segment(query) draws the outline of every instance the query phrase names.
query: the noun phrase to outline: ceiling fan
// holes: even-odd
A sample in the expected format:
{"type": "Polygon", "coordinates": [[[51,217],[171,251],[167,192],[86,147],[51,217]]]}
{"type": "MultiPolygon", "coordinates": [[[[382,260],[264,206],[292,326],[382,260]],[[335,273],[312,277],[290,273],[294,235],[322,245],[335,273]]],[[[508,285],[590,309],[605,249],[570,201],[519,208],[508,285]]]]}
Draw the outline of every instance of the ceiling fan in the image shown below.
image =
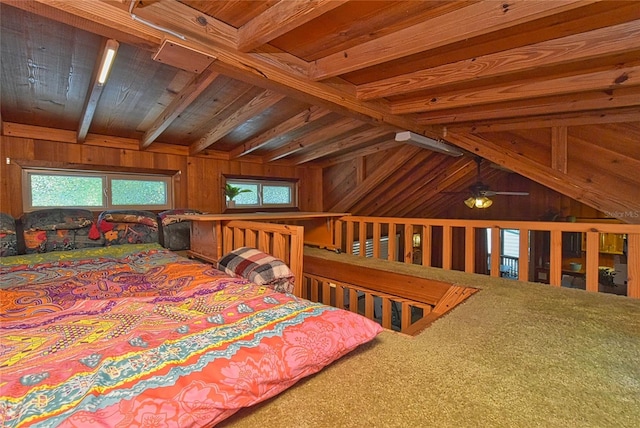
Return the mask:
{"type": "Polygon", "coordinates": [[[529,192],[495,191],[490,189],[488,185],[484,184],[480,179],[480,169],[482,158],[476,156],[477,170],[477,181],[473,185],[469,187],[470,196],[463,202],[470,208],[479,208],[481,209],[490,207],[494,202],[488,197],[498,195],[525,196],[529,196],[529,192]]]}

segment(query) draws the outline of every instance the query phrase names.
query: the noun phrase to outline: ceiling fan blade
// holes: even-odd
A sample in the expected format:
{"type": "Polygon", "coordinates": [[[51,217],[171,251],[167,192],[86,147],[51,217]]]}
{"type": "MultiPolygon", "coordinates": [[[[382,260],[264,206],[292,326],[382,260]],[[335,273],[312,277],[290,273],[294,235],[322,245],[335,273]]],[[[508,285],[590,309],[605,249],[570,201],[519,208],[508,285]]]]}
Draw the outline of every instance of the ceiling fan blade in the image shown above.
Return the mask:
{"type": "Polygon", "coordinates": [[[506,192],[497,191],[493,192],[489,192],[492,193],[494,195],[502,195],[521,196],[527,196],[530,194],[527,192],[506,192]]]}

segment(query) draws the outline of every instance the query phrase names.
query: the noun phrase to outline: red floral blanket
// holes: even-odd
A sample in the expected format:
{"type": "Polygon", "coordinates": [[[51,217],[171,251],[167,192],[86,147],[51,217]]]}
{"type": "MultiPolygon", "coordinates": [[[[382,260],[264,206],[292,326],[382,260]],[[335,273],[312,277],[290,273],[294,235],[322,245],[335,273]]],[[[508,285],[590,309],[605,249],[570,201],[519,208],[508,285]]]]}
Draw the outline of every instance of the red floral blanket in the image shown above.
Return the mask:
{"type": "Polygon", "coordinates": [[[95,255],[100,250],[78,250],[78,255],[56,263],[42,254],[35,264],[12,263],[5,257],[0,265],[0,282],[3,293],[0,330],[0,426],[74,427],[101,426],[119,427],[164,426],[190,427],[211,426],[242,408],[272,397],[305,376],[314,373],[359,345],[372,339],[382,330],[378,325],[358,315],[293,297],[241,279],[230,278],[207,265],[180,258],[155,246],[132,246],[136,251],[95,255]]]}

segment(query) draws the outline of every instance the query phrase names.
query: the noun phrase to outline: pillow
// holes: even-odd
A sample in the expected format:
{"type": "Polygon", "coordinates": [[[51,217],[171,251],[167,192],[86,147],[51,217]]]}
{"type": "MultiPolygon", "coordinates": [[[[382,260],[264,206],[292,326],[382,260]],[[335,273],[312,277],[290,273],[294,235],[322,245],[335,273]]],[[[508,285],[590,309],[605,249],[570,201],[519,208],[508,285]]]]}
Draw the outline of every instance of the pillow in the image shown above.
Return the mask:
{"type": "Polygon", "coordinates": [[[263,285],[268,286],[278,292],[289,293],[293,292],[295,279],[293,273],[285,263],[281,260],[254,248],[248,247],[241,247],[224,255],[218,262],[218,269],[232,276],[241,277],[245,278],[258,285],[263,285]]]}
{"type": "Polygon", "coordinates": [[[98,220],[99,224],[103,224],[103,222],[122,223],[127,223],[142,224],[156,229],[158,225],[155,214],[147,211],[123,210],[120,211],[105,211],[101,213],[98,220]]]}
{"type": "Polygon", "coordinates": [[[110,210],[100,213],[98,218],[97,227],[104,235],[106,245],[153,243],[159,242],[159,236],[157,218],[153,212],[141,210],[110,210]]]}

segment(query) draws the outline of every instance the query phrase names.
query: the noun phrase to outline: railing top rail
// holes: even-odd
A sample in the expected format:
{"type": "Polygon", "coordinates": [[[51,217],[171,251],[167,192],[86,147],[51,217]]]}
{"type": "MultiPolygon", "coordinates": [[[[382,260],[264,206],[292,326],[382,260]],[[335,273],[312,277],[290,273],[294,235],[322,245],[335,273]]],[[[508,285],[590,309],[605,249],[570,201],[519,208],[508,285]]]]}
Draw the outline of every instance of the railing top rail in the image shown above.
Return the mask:
{"type": "Polygon", "coordinates": [[[632,233],[636,233],[640,234],[640,224],[614,223],[588,222],[560,222],[493,220],[438,219],[387,217],[347,216],[339,218],[340,221],[356,223],[362,222],[369,223],[378,223],[409,224],[419,226],[440,226],[507,229],[553,231],[576,232],[592,232],[625,234],[632,233]]]}

